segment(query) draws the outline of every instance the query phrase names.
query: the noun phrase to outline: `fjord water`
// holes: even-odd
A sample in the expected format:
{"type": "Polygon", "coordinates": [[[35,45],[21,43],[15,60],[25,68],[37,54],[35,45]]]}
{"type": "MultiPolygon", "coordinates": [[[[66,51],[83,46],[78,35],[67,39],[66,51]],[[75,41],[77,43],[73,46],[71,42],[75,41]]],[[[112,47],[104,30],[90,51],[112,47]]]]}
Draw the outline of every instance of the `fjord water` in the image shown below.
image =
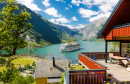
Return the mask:
{"type": "MultiPolygon", "coordinates": [[[[79,42],[81,45],[81,49],[76,51],[70,52],[60,52],[60,46],[63,44],[57,44],[51,45],[37,49],[37,51],[32,54],[37,55],[40,57],[47,57],[48,59],[52,59],[52,57],[55,57],[57,59],[63,59],[72,60],[73,61],[78,60],[78,53],[83,52],[105,52],[105,42],[101,42],[87,41],[79,41],[79,42]]],[[[108,47],[108,51],[113,47],[109,45],[108,47]]]]}

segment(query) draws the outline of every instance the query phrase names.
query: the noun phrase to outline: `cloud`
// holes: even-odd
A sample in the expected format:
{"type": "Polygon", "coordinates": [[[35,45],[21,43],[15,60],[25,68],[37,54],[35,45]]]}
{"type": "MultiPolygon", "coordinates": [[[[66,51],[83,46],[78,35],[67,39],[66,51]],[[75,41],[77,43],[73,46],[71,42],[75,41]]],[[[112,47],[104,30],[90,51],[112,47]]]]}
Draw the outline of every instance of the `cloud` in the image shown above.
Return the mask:
{"type": "Polygon", "coordinates": [[[87,5],[88,7],[97,6],[98,6],[100,12],[105,12],[106,13],[112,11],[115,6],[119,0],[72,0],[71,2],[73,5],[80,6],[80,4],[87,5]]]}
{"type": "Polygon", "coordinates": [[[62,15],[57,13],[59,12],[53,7],[50,8],[48,8],[45,10],[43,11],[46,13],[53,16],[54,17],[62,17],[62,15]]]}
{"type": "Polygon", "coordinates": [[[57,23],[55,23],[59,25],[66,26],[71,29],[80,29],[84,27],[86,26],[82,24],[77,24],[79,25],[74,27],[73,25],[61,24],[57,23]]]}
{"type": "Polygon", "coordinates": [[[68,23],[72,22],[67,19],[62,17],[63,18],[53,19],[48,20],[52,22],[55,23],[68,23]]]}
{"type": "Polygon", "coordinates": [[[71,29],[74,29],[74,26],[73,25],[61,24],[59,25],[66,26],[71,29]]]}
{"type": "Polygon", "coordinates": [[[74,15],[72,18],[73,21],[78,21],[78,20],[74,15]]]}
{"type": "Polygon", "coordinates": [[[102,17],[109,17],[113,9],[119,0],[93,0],[93,3],[92,4],[97,6],[99,9],[98,14],[99,12],[99,14],[93,17],[90,17],[89,20],[91,22],[102,17]]]}
{"type": "Polygon", "coordinates": [[[55,0],[61,2],[66,3],[64,0],[55,0]]]}
{"type": "Polygon", "coordinates": [[[104,13],[112,11],[115,6],[119,0],[94,0],[93,5],[97,5],[99,8],[101,12],[106,12],[104,13]]]}
{"type": "Polygon", "coordinates": [[[80,6],[80,4],[88,5],[88,6],[93,4],[91,2],[94,0],[72,0],[71,2],[73,5],[80,6]]]}
{"type": "Polygon", "coordinates": [[[43,3],[41,4],[43,4],[47,7],[48,7],[52,4],[49,3],[49,0],[45,0],[41,2],[43,3]]]}
{"type": "Polygon", "coordinates": [[[74,28],[79,29],[80,29],[86,26],[86,25],[81,24],[77,24],[79,25],[74,28]]]}
{"type": "Polygon", "coordinates": [[[35,3],[34,5],[34,0],[17,0],[18,2],[23,4],[32,10],[37,11],[41,11],[40,7],[39,9],[38,7],[35,3]]]}
{"type": "Polygon", "coordinates": [[[88,18],[94,15],[98,15],[99,13],[95,11],[89,10],[90,9],[79,8],[78,11],[80,15],[81,13],[81,17],[86,18],[88,18]]]}
{"type": "Polygon", "coordinates": [[[107,12],[109,13],[104,13],[106,14],[102,13],[94,17],[89,18],[90,23],[91,22],[98,19],[102,17],[109,17],[111,13],[112,12],[107,12]]]}
{"type": "Polygon", "coordinates": [[[72,8],[72,5],[68,4],[69,7],[72,8]]]}
{"type": "Polygon", "coordinates": [[[80,4],[87,5],[87,7],[97,6],[99,8],[98,13],[96,11],[92,11],[84,10],[87,12],[85,13],[82,7],[82,10],[81,8],[79,12],[82,16],[82,17],[86,18],[91,17],[90,21],[92,21],[92,14],[93,15],[97,15],[94,17],[93,18],[97,18],[101,16],[101,15],[106,16],[106,13],[108,16],[113,9],[119,0],[72,0],[71,2],[73,5],[80,6],[80,4]]]}
{"type": "Polygon", "coordinates": [[[64,8],[67,10],[70,8],[66,7],[64,8]]]}

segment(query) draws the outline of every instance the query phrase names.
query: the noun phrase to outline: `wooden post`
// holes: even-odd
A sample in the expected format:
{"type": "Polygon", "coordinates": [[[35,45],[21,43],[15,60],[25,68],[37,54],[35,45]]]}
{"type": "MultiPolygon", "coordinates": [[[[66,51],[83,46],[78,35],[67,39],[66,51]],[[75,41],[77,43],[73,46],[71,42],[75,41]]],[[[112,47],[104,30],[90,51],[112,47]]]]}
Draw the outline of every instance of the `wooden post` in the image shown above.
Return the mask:
{"type": "Polygon", "coordinates": [[[107,41],[105,41],[105,63],[107,63],[107,41]]]}
{"type": "Polygon", "coordinates": [[[120,43],[120,49],[119,47],[120,56],[121,56],[122,44],[121,40],[120,43]]]}

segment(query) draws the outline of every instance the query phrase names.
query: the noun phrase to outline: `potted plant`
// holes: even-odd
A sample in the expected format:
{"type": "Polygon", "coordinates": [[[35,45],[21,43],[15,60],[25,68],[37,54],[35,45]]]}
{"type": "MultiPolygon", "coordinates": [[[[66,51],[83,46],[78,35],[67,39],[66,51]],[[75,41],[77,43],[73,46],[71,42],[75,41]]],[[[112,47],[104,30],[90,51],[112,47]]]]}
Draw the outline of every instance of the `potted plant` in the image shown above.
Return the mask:
{"type": "Polygon", "coordinates": [[[112,75],[113,74],[107,74],[107,81],[111,81],[112,75]]]}

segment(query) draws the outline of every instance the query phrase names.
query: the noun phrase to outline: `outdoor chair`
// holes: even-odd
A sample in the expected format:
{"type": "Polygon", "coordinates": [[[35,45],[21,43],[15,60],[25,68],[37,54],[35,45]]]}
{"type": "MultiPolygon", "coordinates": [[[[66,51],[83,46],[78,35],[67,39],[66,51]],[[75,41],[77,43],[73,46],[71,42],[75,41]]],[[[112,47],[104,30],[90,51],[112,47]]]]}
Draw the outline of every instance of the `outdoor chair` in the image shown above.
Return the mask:
{"type": "Polygon", "coordinates": [[[109,58],[110,60],[113,56],[113,53],[109,53],[109,58]]]}
{"type": "Polygon", "coordinates": [[[125,60],[121,60],[125,66],[126,69],[129,64],[130,66],[130,61],[125,60]]]}
{"type": "Polygon", "coordinates": [[[113,53],[109,53],[109,57],[111,64],[113,60],[114,62],[115,60],[113,57],[113,53]]]}
{"type": "Polygon", "coordinates": [[[123,64],[125,65],[124,69],[130,72],[130,67],[127,66],[130,65],[130,61],[126,60],[122,60],[123,64]]]}

